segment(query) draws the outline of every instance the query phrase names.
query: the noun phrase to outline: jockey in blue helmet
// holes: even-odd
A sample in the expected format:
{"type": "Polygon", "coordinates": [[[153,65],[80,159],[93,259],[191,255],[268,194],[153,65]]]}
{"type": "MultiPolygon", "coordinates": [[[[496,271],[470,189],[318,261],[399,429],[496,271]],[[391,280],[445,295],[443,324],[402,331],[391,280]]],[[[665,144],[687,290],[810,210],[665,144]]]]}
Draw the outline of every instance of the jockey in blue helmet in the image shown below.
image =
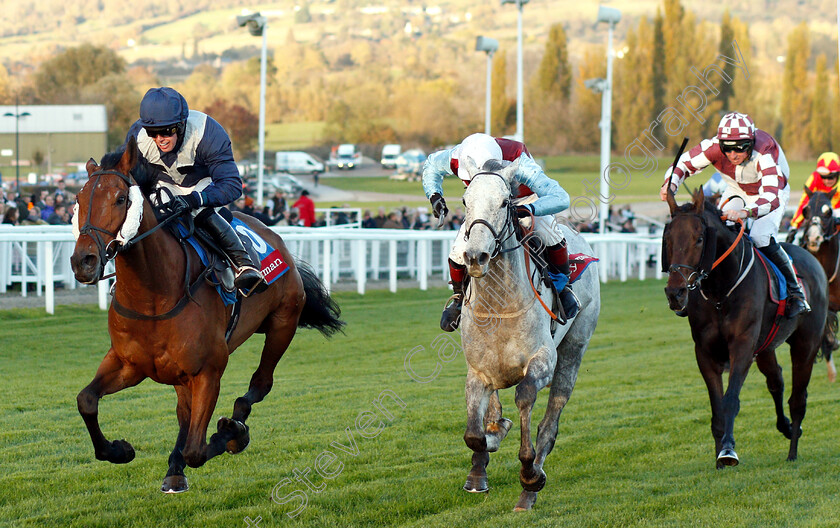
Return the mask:
{"type": "Polygon", "coordinates": [[[173,213],[190,212],[198,224],[211,234],[234,266],[236,273],[235,286],[248,295],[260,283],[262,277],[230,224],[217,212],[242,195],[242,182],[232,154],[230,138],[221,125],[208,115],[189,108],[183,96],[171,87],[149,89],[140,103],[140,118],[130,128],[125,141],[135,136],[141,156],[147,160],[156,176],[155,187],[169,191],[157,192],[153,199],[157,200],[173,213]]]}

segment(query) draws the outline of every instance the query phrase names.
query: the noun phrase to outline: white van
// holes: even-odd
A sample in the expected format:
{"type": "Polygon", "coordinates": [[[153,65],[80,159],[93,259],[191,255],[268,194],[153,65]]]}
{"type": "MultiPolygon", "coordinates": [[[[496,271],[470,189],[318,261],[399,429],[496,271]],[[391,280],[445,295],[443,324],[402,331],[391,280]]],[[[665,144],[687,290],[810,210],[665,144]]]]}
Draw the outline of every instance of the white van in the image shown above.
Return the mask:
{"type": "Polygon", "coordinates": [[[281,151],[276,153],[275,170],[280,172],[295,173],[317,174],[324,172],[325,168],[323,163],[317,160],[311,154],[301,151],[281,151]]]}
{"type": "Polygon", "coordinates": [[[401,153],[401,145],[397,144],[387,144],[383,146],[381,158],[381,166],[386,169],[392,169],[396,168],[396,159],[401,153]]]}

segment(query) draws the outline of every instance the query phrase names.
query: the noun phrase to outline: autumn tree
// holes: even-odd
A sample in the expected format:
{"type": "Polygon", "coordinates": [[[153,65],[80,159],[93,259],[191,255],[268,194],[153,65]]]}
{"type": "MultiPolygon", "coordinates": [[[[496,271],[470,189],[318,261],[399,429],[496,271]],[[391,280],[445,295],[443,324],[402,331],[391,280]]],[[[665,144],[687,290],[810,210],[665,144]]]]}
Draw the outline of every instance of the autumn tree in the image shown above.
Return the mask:
{"type": "Polygon", "coordinates": [[[831,150],[831,129],[832,113],[830,112],[831,104],[828,91],[828,74],[825,54],[820,54],[816,59],[814,90],[810,108],[810,119],[808,123],[808,136],[811,152],[816,153],[831,150]]]}
{"type": "Polygon", "coordinates": [[[515,123],[515,104],[507,97],[507,66],[506,53],[501,50],[495,54],[492,67],[491,110],[491,132],[498,137],[508,133],[511,125],[511,115],[513,112],[513,123],[515,123]]]}
{"type": "Polygon", "coordinates": [[[562,24],[551,25],[546,43],[545,50],[535,76],[537,87],[544,97],[557,98],[563,101],[568,101],[570,95],[572,78],[568,57],[567,40],[566,34],[562,24]]]}
{"type": "Polygon", "coordinates": [[[209,106],[201,110],[212,117],[222,125],[230,136],[233,149],[234,157],[238,159],[243,159],[253,152],[258,139],[259,121],[257,116],[244,107],[238,104],[233,104],[223,99],[217,99],[209,106]]]}
{"type": "Polygon", "coordinates": [[[41,63],[36,70],[33,77],[34,86],[38,100],[43,103],[56,104],[74,104],[78,103],[80,93],[84,87],[96,83],[97,79],[112,74],[123,74],[126,69],[126,63],[117,53],[103,46],[95,46],[91,44],[83,44],[77,47],[71,48],[41,63]]]}
{"type": "Polygon", "coordinates": [[[645,18],[641,18],[637,30],[630,29],[627,35],[626,46],[627,50],[622,58],[614,63],[615,67],[613,106],[615,125],[614,135],[617,149],[623,150],[649,126],[654,109],[654,88],[653,84],[654,74],[653,62],[654,58],[654,29],[645,18]]]}
{"type": "Polygon", "coordinates": [[[788,46],[786,56],[782,90],[781,118],[782,122],[782,144],[785,151],[797,158],[806,157],[810,148],[807,130],[810,109],[809,88],[807,69],[810,53],[807,23],[803,22],[788,34],[788,46]]]}
{"type": "Polygon", "coordinates": [[[600,144],[600,131],[599,126],[601,110],[601,94],[595,93],[584,86],[584,81],[593,78],[606,78],[606,71],[605,50],[603,46],[591,46],[585,49],[582,59],[578,66],[578,72],[573,93],[571,118],[567,126],[569,130],[569,142],[572,149],[577,152],[597,152],[600,144]]]}

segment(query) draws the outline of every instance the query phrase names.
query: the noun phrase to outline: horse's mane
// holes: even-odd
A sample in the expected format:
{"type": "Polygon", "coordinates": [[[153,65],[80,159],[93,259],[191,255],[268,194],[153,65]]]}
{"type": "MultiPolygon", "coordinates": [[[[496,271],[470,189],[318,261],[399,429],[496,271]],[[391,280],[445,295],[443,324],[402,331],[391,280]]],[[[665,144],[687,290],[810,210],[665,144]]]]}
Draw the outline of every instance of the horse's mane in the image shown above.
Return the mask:
{"type": "MultiPolygon", "coordinates": [[[[149,196],[157,180],[157,175],[148,162],[138,151],[137,158],[137,162],[130,172],[130,174],[140,187],[144,195],[149,196]]],[[[100,166],[104,169],[112,169],[116,167],[125,152],[126,146],[124,145],[116,150],[105,154],[100,161],[100,166]]]]}

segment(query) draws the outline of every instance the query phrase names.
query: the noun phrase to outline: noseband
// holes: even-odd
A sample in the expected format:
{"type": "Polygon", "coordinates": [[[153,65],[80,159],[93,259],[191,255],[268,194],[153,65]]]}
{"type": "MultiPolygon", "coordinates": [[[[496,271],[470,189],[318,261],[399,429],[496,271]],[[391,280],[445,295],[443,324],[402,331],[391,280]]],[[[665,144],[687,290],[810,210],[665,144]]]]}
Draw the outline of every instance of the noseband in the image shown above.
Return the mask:
{"type": "MultiPolygon", "coordinates": [[[[503,244],[515,234],[515,227],[513,222],[514,212],[514,207],[511,194],[506,201],[506,216],[503,228],[501,232],[497,233],[493,226],[486,220],[479,218],[472,221],[466,228],[464,234],[464,239],[468,241],[472,228],[477,224],[483,225],[490,231],[493,236],[494,242],[494,249],[491,255],[491,259],[502,253],[512,251],[519,247],[519,244],[512,248],[506,250],[502,250],[503,244]]],[[[472,176],[472,179],[481,175],[492,175],[501,179],[508,188],[508,182],[500,175],[494,172],[480,172],[472,176]]]]}
{"type": "MultiPolygon", "coordinates": [[[[699,287],[701,283],[709,274],[716,265],[715,259],[717,239],[715,228],[708,225],[703,217],[699,215],[693,215],[698,219],[703,227],[703,236],[704,238],[700,261],[697,266],[693,266],[685,264],[670,264],[667,269],[668,273],[677,273],[684,279],[687,290],[693,290],[699,287]],[[684,274],[687,269],[688,275],[684,274]]],[[[667,235],[671,225],[669,223],[664,234],[667,235]]]]}

